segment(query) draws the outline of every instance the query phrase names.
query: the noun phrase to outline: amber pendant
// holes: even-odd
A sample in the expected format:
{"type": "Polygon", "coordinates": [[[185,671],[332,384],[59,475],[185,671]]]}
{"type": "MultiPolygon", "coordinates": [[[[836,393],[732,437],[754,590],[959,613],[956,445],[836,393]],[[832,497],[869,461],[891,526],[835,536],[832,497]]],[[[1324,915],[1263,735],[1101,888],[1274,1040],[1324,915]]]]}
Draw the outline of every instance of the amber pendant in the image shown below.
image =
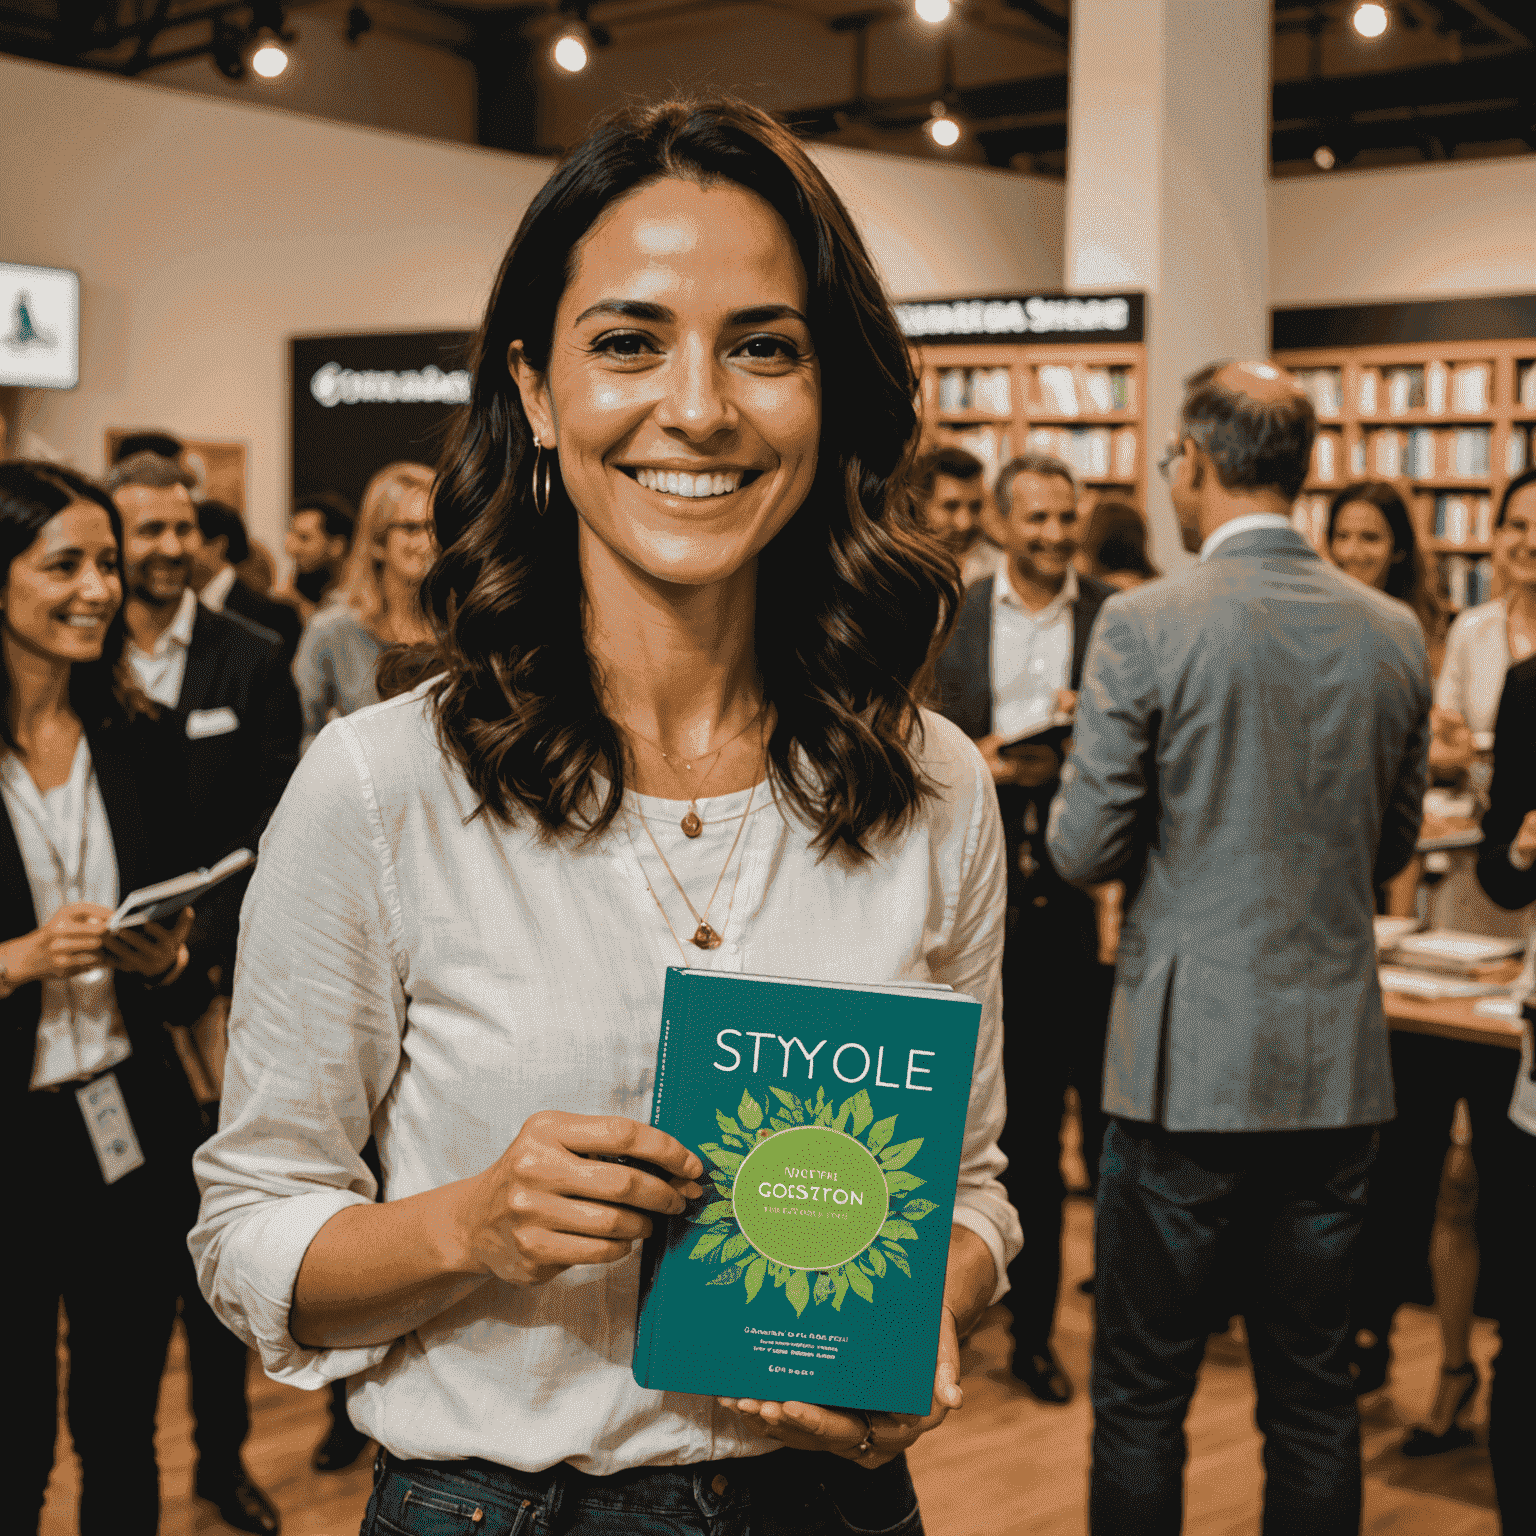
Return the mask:
{"type": "Polygon", "coordinates": [[[699,925],[691,938],[691,942],[700,949],[711,950],[719,947],[723,941],[721,937],[706,921],[700,921],[699,925]]]}
{"type": "Polygon", "coordinates": [[[703,823],[695,810],[691,807],[680,822],[681,829],[689,839],[696,838],[702,833],[703,823]]]}

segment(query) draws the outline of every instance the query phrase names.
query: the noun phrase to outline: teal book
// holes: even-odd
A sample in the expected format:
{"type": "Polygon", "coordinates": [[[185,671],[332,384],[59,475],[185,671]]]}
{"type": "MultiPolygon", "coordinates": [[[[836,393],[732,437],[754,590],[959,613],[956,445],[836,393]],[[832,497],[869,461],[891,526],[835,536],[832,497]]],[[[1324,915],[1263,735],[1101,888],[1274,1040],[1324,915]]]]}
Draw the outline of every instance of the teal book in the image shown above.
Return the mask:
{"type": "Polygon", "coordinates": [[[926,1414],[931,1404],[952,1213],[980,1019],[980,1003],[940,986],[860,986],[670,967],[667,976],[651,1122],[696,1152],[705,1164],[705,1193],[681,1215],[658,1223],[643,1252],[633,1373],[644,1388],[706,1395],[815,1402],[873,1411],[926,1414]]]}

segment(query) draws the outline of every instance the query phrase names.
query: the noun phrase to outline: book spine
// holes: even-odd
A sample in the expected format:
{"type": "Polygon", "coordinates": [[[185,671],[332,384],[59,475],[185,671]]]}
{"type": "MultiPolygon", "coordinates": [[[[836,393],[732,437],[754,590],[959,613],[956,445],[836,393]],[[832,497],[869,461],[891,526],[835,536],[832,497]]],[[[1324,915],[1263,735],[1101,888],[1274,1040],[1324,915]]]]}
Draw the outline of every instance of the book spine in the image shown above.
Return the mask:
{"type": "MultiPolygon", "coordinates": [[[[652,1376],[654,1344],[659,1316],[663,1306],[665,1287],[649,1284],[655,1277],[647,1266],[659,1264],[665,1241],[667,1220],[658,1218],[653,1226],[653,1233],[642,1251],[639,1302],[632,1367],[632,1372],[642,1386],[649,1386],[652,1376]]],[[[664,992],[663,1015],[657,1058],[658,1063],[650,1121],[653,1127],[662,1128],[665,1116],[664,1109],[669,1051],[675,1022],[683,1011],[684,979],[674,968],[669,968],[664,992]]]]}

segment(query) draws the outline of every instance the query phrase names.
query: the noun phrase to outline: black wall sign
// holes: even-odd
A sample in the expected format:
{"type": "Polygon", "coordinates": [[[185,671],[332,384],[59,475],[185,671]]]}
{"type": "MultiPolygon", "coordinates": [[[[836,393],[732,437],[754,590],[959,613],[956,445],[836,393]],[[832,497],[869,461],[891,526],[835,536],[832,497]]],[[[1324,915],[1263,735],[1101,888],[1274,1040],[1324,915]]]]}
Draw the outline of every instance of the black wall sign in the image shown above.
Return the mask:
{"type": "Polygon", "coordinates": [[[296,495],[325,490],[339,491],[356,506],[372,474],[395,460],[414,460],[434,467],[453,414],[469,400],[471,379],[466,368],[474,332],[446,331],[295,338],[291,340],[291,440],[292,491],[296,495]]]}
{"type": "Polygon", "coordinates": [[[1028,344],[1043,339],[1077,342],[1140,342],[1144,340],[1145,296],[1140,292],[1108,295],[1078,295],[978,296],[902,302],[894,306],[898,322],[909,341],[920,343],[958,343],[1028,344]]]}
{"type": "Polygon", "coordinates": [[[1274,310],[1272,318],[1272,347],[1278,351],[1319,348],[1503,340],[1536,337],[1536,293],[1472,299],[1274,310]]]}

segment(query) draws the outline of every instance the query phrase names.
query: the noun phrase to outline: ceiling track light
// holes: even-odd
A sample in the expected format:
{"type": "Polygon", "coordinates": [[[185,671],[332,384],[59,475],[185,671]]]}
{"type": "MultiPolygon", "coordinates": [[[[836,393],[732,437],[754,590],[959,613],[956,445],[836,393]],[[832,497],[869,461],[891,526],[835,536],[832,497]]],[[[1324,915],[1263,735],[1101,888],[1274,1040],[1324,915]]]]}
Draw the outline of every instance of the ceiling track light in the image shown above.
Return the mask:
{"type": "Polygon", "coordinates": [[[1390,14],[1385,5],[1377,3],[1363,3],[1356,6],[1351,18],[1353,27],[1360,36],[1369,39],[1374,39],[1383,35],[1390,24],[1390,14]]]}
{"type": "Polygon", "coordinates": [[[586,69],[594,50],[609,46],[612,37],[604,28],[591,25],[587,19],[591,0],[562,0],[559,11],[566,20],[554,37],[550,50],[551,61],[563,72],[574,74],[586,69]]]}
{"type": "Polygon", "coordinates": [[[945,102],[936,100],[931,103],[929,119],[925,127],[932,141],[941,148],[948,149],[957,144],[962,135],[961,125],[951,114],[945,102]]]}
{"type": "Polygon", "coordinates": [[[915,11],[918,18],[932,26],[938,26],[948,19],[952,11],[951,0],[915,0],[915,11]]]}

